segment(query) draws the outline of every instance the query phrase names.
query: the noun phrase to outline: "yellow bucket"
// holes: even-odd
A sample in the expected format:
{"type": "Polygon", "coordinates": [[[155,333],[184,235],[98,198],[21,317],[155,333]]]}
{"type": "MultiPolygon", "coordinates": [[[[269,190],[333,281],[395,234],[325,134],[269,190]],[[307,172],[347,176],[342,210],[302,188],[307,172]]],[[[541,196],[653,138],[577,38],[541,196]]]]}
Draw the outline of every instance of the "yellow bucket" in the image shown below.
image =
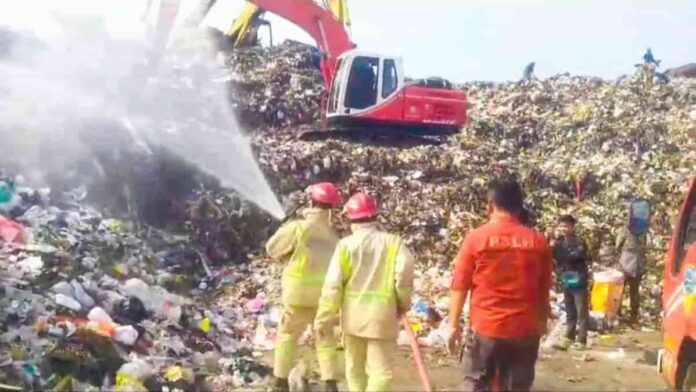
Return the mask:
{"type": "Polygon", "coordinates": [[[622,298],[624,282],[624,277],[621,272],[614,270],[607,271],[600,272],[593,274],[593,285],[591,293],[591,306],[593,312],[608,319],[616,319],[622,298]]]}

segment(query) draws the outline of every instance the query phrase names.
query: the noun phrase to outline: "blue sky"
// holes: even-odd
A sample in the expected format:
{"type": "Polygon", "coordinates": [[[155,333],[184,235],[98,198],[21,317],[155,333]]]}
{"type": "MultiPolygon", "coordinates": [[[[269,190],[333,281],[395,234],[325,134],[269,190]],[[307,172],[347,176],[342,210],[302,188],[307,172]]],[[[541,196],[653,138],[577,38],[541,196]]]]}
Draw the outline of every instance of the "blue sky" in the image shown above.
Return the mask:
{"type": "MultiPolygon", "coordinates": [[[[352,21],[352,37],[360,49],[402,56],[408,76],[419,77],[437,75],[459,82],[473,80],[509,80],[519,78],[525,65],[536,60],[536,76],[544,77],[563,72],[612,78],[634,71],[633,65],[641,60],[646,47],[652,47],[656,58],[663,60],[663,66],[670,67],[696,61],[696,0],[430,0],[426,1],[404,0],[348,0],[352,21]]],[[[220,0],[205,22],[211,25],[226,27],[242,7],[238,0],[220,0]]],[[[310,42],[311,38],[293,25],[276,17],[269,17],[273,24],[274,39],[289,38],[310,42]]]]}
{"type": "MultiPolygon", "coordinates": [[[[536,60],[536,76],[545,77],[562,72],[611,78],[633,72],[633,65],[640,61],[646,47],[652,47],[656,57],[663,60],[663,68],[696,62],[696,0],[387,0],[348,0],[352,21],[352,37],[361,49],[403,57],[407,75],[414,77],[443,76],[457,82],[476,80],[511,80],[519,78],[525,65],[536,60]]],[[[49,8],[87,13],[96,12],[108,15],[110,27],[124,32],[133,30],[133,21],[138,19],[144,9],[145,0],[25,0],[10,7],[3,7],[0,23],[51,31],[50,19],[40,11],[49,8]]],[[[219,0],[204,23],[225,30],[244,6],[243,0],[219,0]]],[[[270,16],[276,42],[286,37],[312,43],[311,38],[297,27],[277,17],[270,16]]],[[[185,15],[198,0],[184,0],[181,14],[185,15]]]]}

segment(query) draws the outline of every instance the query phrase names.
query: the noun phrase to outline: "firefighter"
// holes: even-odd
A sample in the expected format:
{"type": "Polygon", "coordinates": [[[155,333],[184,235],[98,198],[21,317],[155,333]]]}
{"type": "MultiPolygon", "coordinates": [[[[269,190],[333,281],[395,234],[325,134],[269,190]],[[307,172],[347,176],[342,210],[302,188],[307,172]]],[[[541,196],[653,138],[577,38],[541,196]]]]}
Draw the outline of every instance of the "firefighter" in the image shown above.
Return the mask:
{"type": "Polygon", "coordinates": [[[468,337],[464,361],[464,373],[465,389],[474,391],[491,390],[496,375],[500,390],[528,391],[533,383],[540,338],[545,332],[547,318],[550,313],[549,294],[552,284],[552,267],[551,252],[543,235],[521,223],[518,217],[523,207],[523,194],[518,182],[507,181],[491,186],[488,196],[488,210],[490,217],[489,222],[470,232],[463,241],[456,259],[451,288],[448,346],[450,352],[455,353],[461,334],[460,319],[467,294],[471,289],[470,322],[471,333],[468,337]]]}
{"type": "Polygon", "coordinates": [[[349,391],[385,391],[390,389],[393,372],[393,356],[397,349],[398,320],[410,307],[413,284],[413,257],[401,238],[396,235],[382,231],[376,220],[378,213],[376,201],[366,193],[357,193],[346,203],[345,212],[351,223],[352,234],[339,242],[330,264],[319,303],[319,310],[314,325],[316,333],[322,335],[330,333],[331,320],[340,313],[340,322],[344,338],[346,365],[346,377],[349,391]]]}
{"type": "MultiPolygon", "coordinates": [[[[288,376],[295,363],[298,342],[302,334],[314,320],[322,287],[327,269],[339,237],[330,224],[330,209],[340,205],[341,199],[338,189],[331,183],[319,183],[308,188],[311,207],[303,211],[304,219],[287,222],[269,240],[266,247],[268,255],[275,260],[289,260],[282,277],[282,296],[283,312],[278,330],[274,361],[275,391],[289,391],[288,376]]],[[[336,342],[333,334],[315,335],[316,350],[322,379],[326,384],[326,391],[337,391],[338,367],[336,360],[336,342]]]]}

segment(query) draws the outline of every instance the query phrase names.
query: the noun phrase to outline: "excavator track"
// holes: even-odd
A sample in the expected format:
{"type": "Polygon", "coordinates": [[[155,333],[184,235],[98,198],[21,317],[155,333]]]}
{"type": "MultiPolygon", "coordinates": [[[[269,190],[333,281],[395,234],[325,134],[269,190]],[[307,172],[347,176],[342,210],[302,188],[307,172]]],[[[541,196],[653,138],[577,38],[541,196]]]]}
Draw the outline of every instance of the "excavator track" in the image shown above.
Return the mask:
{"type": "Polygon", "coordinates": [[[440,130],[432,131],[423,130],[419,131],[386,128],[368,127],[342,127],[322,130],[315,130],[302,132],[298,135],[298,139],[304,141],[313,141],[342,140],[355,143],[375,145],[394,146],[423,145],[438,145],[444,143],[449,135],[455,132],[445,132],[440,130]]]}

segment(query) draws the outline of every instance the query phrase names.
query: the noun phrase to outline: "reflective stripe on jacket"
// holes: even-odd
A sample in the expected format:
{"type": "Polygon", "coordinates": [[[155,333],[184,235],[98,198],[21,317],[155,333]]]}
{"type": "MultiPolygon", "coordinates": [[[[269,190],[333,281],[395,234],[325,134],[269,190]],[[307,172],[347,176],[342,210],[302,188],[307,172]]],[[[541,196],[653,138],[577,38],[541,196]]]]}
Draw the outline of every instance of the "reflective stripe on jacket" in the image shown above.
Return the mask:
{"type": "Polygon", "coordinates": [[[335,231],[330,225],[329,211],[320,209],[308,209],[303,212],[304,219],[286,223],[273,235],[266,245],[266,249],[269,256],[277,260],[289,261],[283,273],[282,286],[282,301],[284,305],[292,306],[313,307],[317,306],[327,269],[339,238],[335,231]]]}
{"type": "Polygon", "coordinates": [[[340,311],[342,331],[353,336],[376,339],[392,339],[398,336],[398,323],[397,312],[400,308],[405,313],[410,307],[413,288],[413,257],[399,236],[380,231],[376,223],[352,224],[353,234],[341,240],[338,245],[331,261],[322,292],[315,327],[319,329],[340,311]]]}

